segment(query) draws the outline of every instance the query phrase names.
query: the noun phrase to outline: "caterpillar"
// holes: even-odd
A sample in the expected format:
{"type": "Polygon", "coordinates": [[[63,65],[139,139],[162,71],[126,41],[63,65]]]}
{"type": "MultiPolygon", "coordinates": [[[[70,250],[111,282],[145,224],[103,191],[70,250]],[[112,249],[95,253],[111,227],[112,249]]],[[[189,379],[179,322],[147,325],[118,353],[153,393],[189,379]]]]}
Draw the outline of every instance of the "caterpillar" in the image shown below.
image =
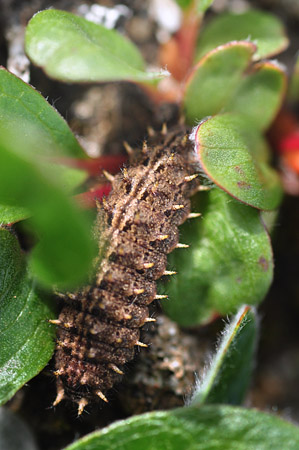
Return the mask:
{"type": "Polygon", "coordinates": [[[191,141],[186,130],[180,126],[168,132],[164,126],[161,132],[151,131],[148,141],[144,141],[142,148],[136,151],[127,146],[130,157],[130,164],[112,179],[112,189],[99,212],[99,221],[104,230],[100,239],[100,263],[92,284],[68,296],[69,300],[62,309],[58,319],[52,322],[58,325],[55,358],[55,374],[57,378],[57,395],[54,405],[58,404],[62,399],[69,399],[78,404],[78,414],[81,414],[88,403],[100,399],[107,402],[106,393],[123,377],[125,364],[134,358],[136,348],[147,346],[139,341],[140,329],[144,324],[156,320],[149,317],[148,305],[155,300],[166,296],[158,295],[156,289],[156,280],[163,276],[175,273],[167,270],[167,254],[177,247],[187,247],[179,242],[178,225],[182,224],[188,217],[196,217],[201,214],[190,214],[190,196],[200,188],[198,174],[198,161],[191,141]]]}

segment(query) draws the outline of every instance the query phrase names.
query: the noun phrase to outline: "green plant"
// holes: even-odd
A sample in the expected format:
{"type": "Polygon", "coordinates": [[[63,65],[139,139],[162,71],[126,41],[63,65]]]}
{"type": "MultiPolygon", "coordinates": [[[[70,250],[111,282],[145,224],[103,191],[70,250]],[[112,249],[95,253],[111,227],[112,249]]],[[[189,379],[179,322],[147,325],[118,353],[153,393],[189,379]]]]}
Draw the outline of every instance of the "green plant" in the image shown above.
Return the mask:
{"type": "MultiPolygon", "coordinates": [[[[182,74],[175,77],[181,94],[181,112],[189,126],[194,127],[192,137],[201,167],[200,175],[209,190],[194,196],[194,210],[201,212],[203,219],[186,223],[182,228],[182,241],[190,245],[189,249],[174,251],[169,262],[179,272],[167,287],[171,301],[164,307],[172,319],[183,326],[202,325],[217,315],[237,313],[226,331],[209,368],[196,387],[189,406],[168,412],[156,412],[128,419],[87,437],[68,447],[69,449],[118,448],[233,448],[298,448],[299,434],[295,427],[269,415],[228,405],[240,405],[244,400],[252,372],[258,325],[254,306],[259,304],[267,292],[273,276],[273,259],[269,233],[261,218],[262,212],[277,210],[282,196],[279,176],[270,164],[270,151],[264,135],[280,108],[286,91],[286,76],[279,64],[264,59],[280,52],[287,44],[281,25],[273,16],[256,11],[250,11],[240,16],[229,14],[215,19],[201,33],[195,55],[195,63],[183,85],[179,84],[182,74]],[[155,435],[155,442],[148,439],[155,435]]],[[[86,181],[87,174],[82,168],[87,157],[64,121],[35,90],[2,68],[0,72],[0,171],[1,269],[0,368],[1,404],[10,399],[20,387],[38,373],[49,362],[54,346],[54,328],[47,320],[55,317],[55,304],[50,298],[50,288],[60,289],[73,288],[85,281],[92,268],[96,245],[91,237],[92,215],[81,210],[69,197],[86,181]],[[21,222],[38,242],[27,256],[21,249],[11,224],[21,222]],[[78,160],[79,169],[70,168],[65,164],[71,158],[78,160]]],[[[159,80],[170,75],[165,72],[148,72],[138,50],[120,35],[68,13],[56,10],[47,10],[35,15],[28,25],[26,35],[26,51],[32,62],[43,69],[49,77],[68,82],[87,82],[126,81],[138,83],[153,97],[163,101],[163,96],[159,90],[159,80]]],[[[197,26],[210,2],[181,2],[187,24],[194,13],[197,19],[197,26]]]]}

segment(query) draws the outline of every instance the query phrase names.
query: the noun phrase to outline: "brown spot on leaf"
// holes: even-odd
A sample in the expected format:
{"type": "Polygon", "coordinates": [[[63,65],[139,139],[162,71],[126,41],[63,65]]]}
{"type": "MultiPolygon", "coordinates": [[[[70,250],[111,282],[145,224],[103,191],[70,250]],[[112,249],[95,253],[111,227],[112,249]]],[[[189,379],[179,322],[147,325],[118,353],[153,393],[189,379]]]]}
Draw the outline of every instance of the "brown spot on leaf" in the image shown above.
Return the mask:
{"type": "Polygon", "coordinates": [[[240,189],[251,189],[251,185],[248,183],[244,181],[238,181],[237,184],[240,189]]]}
{"type": "Polygon", "coordinates": [[[244,174],[244,173],[243,169],[239,166],[235,166],[234,170],[238,173],[240,174],[244,174]]]}
{"type": "Polygon", "coordinates": [[[261,267],[264,272],[266,272],[267,271],[269,267],[269,263],[267,259],[263,256],[262,255],[259,259],[258,263],[261,267]]]}

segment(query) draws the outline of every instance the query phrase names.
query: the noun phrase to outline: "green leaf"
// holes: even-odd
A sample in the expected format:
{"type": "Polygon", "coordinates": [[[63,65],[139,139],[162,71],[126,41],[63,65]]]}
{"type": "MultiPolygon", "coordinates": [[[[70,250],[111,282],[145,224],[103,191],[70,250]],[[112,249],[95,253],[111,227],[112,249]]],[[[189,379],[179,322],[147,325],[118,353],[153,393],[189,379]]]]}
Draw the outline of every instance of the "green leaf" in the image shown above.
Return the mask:
{"type": "Polygon", "coordinates": [[[86,155],[71,131],[65,121],[54,108],[50,106],[40,93],[4,68],[0,68],[0,120],[1,128],[5,129],[16,130],[18,134],[26,138],[30,137],[32,129],[41,135],[42,142],[38,142],[36,147],[30,148],[31,152],[41,156],[52,157],[72,156],[73,157],[86,158],[86,155]]]}
{"type": "Polygon", "coordinates": [[[288,90],[288,97],[290,101],[294,102],[298,102],[299,96],[299,57],[297,56],[296,62],[293,71],[289,85],[288,90]]]}
{"type": "Polygon", "coordinates": [[[196,57],[197,61],[204,55],[216,47],[231,41],[240,40],[249,40],[257,45],[257,52],[254,57],[257,60],[275,55],[284,50],[288,45],[288,41],[283,26],[278,18],[266,12],[255,10],[250,10],[240,14],[232,13],[223,14],[218,16],[209,23],[204,29],[200,35],[198,43],[198,49],[196,57]]]}
{"type": "Polygon", "coordinates": [[[176,0],[176,2],[183,10],[187,10],[188,8],[192,7],[194,3],[195,3],[197,11],[201,13],[203,13],[210,7],[214,0],[176,0]]]}
{"type": "MultiPolygon", "coordinates": [[[[50,157],[57,162],[63,157],[76,157],[86,158],[86,155],[75,138],[64,119],[46,101],[36,90],[3,68],[0,68],[0,122],[2,130],[10,130],[11,134],[17,133],[21,137],[25,145],[21,145],[18,150],[26,155],[29,151],[33,158],[44,158],[46,164],[50,168],[50,157]],[[38,138],[31,139],[31,135],[38,135],[38,138]]],[[[68,193],[70,192],[85,180],[87,175],[85,171],[70,168],[56,164],[55,174],[60,176],[62,183],[68,193]]],[[[0,206],[0,223],[4,224],[11,223],[28,218],[30,215],[30,210],[21,206],[10,206],[5,204],[0,206]]]]}
{"type": "MultiPolygon", "coordinates": [[[[44,166],[46,171],[53,170],[53,177],[61,180],[61,186],[66,193],[72,194],[75,188],[79,186],[86,180],[87,176],[87,172],[80,170],[64,166],[57,164],[46,163],[40,161],[44,166]]],[[[0,225],[11,224],[28,218],[32,215],[29,209],[21,206],[15,206],[0,204],[0,225]]]]}
{"type": "Polygon", "coordinates": [[[197,0],[197,10],[201,12],[204,12],[211,6],[214,1],[215,0],[197,0]]]}
{"type": "Polygon", "coordinates": [[[180,7],[180,8],[184,10],[189,8],[193,5],[194,1],[195,0],[175,0],[176,2],[180,7]]]}
{"type": "Polygon", "coordinates": [[[84,437],[69,446],[64,450],[141,450],[269,450],[279,450],[283,449],[298,450],[299,444],[299,430],[296,426],[270,414],[228,406],[210,406],[184,408],[168,411],[153,412],[133,417],[118,422],[84,437]]]}
{"type": "Polygon", "coordinates": [[[63,164],[52,164],[48,162],[45,163],[43,161],[39,161],[43,164],[44,163],[45,169],[49,171],[52,170],[55,175],[61,182],[62,187],[67,194],[73,194],[75,189],[81,185],[87,180],[88,176],[87,171],[62,165],[63,164]]]}
{"type": "Polygon", "coordinates": [[[89,217],[66,196],[65,192],[66,188],[59,183],[60,171],[56,172],[53,166],[46,166],[31,154],[30,149],[26,152],[29,141],[23,141],[17,134],[13,137],[2,132],[0,146],[0,200],[1,204],[26,207],[32,214],[30,221],[40,240],[31,253],[31,266],[39,280],[46,284],[56,284],[62,286],[77,285],[87,278],[88,273],[92,266],[92,261],[94,254],[94,245],[91,234],[92,225],[89,217]]]}
{"type": "Polygon", "coordinates": [[[257,318],[254,310],[247,306],[242,306],[230,324],[228,324],[222,333],[222,337],[217,352],[211,361],[209,369],[201,381],[199,381],[190,404],[195,405],[206,403],[223,403],[237,405],[242,404],[251,380],[251,376],[253,368],[258,328],[257,318]]]}
{"type": "Polygon", "coordinates": [[[17,414],[15,414],[7,408],[2,407],[0,410],[0,448],[4,450],[38,450],[34,437],[31,431],[24,421],[19,418],[17,414]]]}
{"type": "Polygon", "coordinates": [[[184,106],[186,121],[191,124],[207,116],[214,115],[220,112],[232,112],[243,115],[257,129],[264,130],[270,125],[282,103],[286,89],[286,77],[283,69],[276,63],[267,61],[250,66],[251,60],[256,47],[252,43],[244,41],[234,41],[208,52],[198,63],[188,78],[185,85],[184,106]]]}
{"type": "Polygon", "coordinates": [[[0,225],[2,225],[11,224],[27,218],[30,217],[30,212],[27,208],[15,206],[13,206],[1,204],[0,207],[0,225]]]}
{"type": "Polygon", "coordinates": [[[27,27],[25,39],[25,47],[27,54],[34,64],[43,68],[47,75],[59,80],[71,82],[100,82],[122,80],[141,82],[150,81],[162,77],[161,72],[157,73],[146,72],[144,68],[144,62],[137,48],[128,40],[115,31],[93,23],[65,11],[51,9],[37,13],[30,21],[27,27]]]}
{"type": "Polygon", "coordinates": [[[277,224],[277,220],[279,213],[279,208],[278,210],[270,211],[262,211],[261,214],[261,218],[264,224],[270,235],[271,236],[274,231],[277,224]]]}
{"type": "Polygon", "coordinates": [[[199,62],[190,75],[186,83],[185,88],[184,103],[185,115],[187,122],[191,124],[207,116],[216,114],[221,111],[233,95],[238,85],[241,81],[245,71],[250,63],[256,47],[250,42],[241,41],[239,42],[232,42],[210,52],[199,62]]]}
{"type": "Polygon", "coordinates": [[[200,162],[204,171],[209,177],[214,182],[221,188],[237,199],[256,208],[264,210],[269,210],[277,208],[280,203],[282,195],[282,191],[278,174],[266,163],[264,163],[255,156],[256,150],[251,148],[252,142],[258,141],[259,137],[258,133],[242,115],[235,115],[231,113],[215,116],[201,122],[193,133],[194,140],[200,162]],[[253,138],[254,133],[257,133],[257,138],[253,138]]]}
{"type": "Polygon", "coordinates": [[[29,380],[41,371],[50,359],[54,349],[54,339],[55,331],[53,326],[48,323],[48,319],[53,318],[54,314],[53,308],[48,301],[45,295],[38,291],[33,280],[28,275],[24,259],[15,236],[5,229],[0,229],[0,322],[0,405],[8,400],[29,380]]]}
{"type": "Polygon", "coordinates": [[[202,219],[190,220],[180,227],[181,241],[190,245],[188,249],[177,249],[169,255],[170,266],[176,270],[177,274],[167,283],[166,288],[170,298],[168,302],[163,303],[163,307],[171,318],[183,326],[192,326],[210,320],[214,313],[226,314],[234,312],[244,303],[254,305],[259,303],[267,292],[273,276],[273,260],[270,239],[260,219],[258,211],[236,201],[219,189],[215,188],[207,193],[201,193],[193,199],[193,211],[202,211],[202,219]]]}
{"type": "Polygon", "coordinates": [[[264,130],[268,128],[275,117],[282,103],[286,90],[286,77],[283,69],[275,63],[269,61],[265,61],[254,65],[250,74],[242,80],[236,91],[228,103],[223,110],[244,115],[256,129],[264,130]]]}

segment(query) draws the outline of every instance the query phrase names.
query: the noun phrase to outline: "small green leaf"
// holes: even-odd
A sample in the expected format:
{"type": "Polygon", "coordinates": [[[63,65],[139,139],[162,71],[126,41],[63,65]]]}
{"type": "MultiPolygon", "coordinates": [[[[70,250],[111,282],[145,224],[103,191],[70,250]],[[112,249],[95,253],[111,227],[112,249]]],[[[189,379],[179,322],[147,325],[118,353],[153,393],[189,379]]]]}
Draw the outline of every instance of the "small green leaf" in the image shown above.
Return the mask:
{"type": "Polygon", "coordinates": [[[202,211],[202,219],[194,219],[187,222],[180,227],[181,241],[190,245],[188,249],[177,249],[169,255],[170,266],[176,270],[177,274],[167,283],[166,288],[170,301],[163,303],[163,307],[171,318],[183,326],[192,326],[210,320],[214,313],[226,314],[234,312],[244,303],[254,305],[259,303],[267,292],[273,276],[273,260],[270,239],[260,219],[258,211],[236,201],[219,189],[215,188],[207,193],[201,193],[193,199],[193,211],[202,211]]]}
{"type": "Polygon", "coordinates": [[[262,211],[261,214],[261,218],[267,230],[270,235],[270,237],[275,229],[276,224],[277,226],[277,220],[279,213],[279,208],[278,210],[270,211],[262,211]]]}
{"type": "Polygon", "coordinates": [[[202,381],[199,381],[190,404],[195,405],[206,403],[223,403],[237,405],[242,404],[251,380],[251,375],[253,369],[258,327],[255,311],[251,308],[247,306],[242,306],[230,324],[228,324],[222,334],[222,338],[218,348],[217,352],[211,361],[210,366],[202,381]]]}
{"type": "Polygon", "coordinates": [[[2,225],[11,224],[27,218],[30,217],[30,212],[27,208],[15,206],[13,206],[1,204],[0,207],[0,226],[2,225]]]}
{"type": "Polygon", "coordinates": [[[59,80],[71,82],[100,82],[122,80],[141,82],[150,81],[162,77],[161,72],[157,73],[146,72],[144,68],[144,62],[137,48],[128,40],[115,31],[93,23],[65,11],[51,9],[37,13],[30,21],[26,29],[25,46],[27,54],[34,64],[43,68],[47,75],[59,80]]]}
{"type": "Polygon", "coordinates": [[[117,422],[108,427],[84,437],[69,446],[65,450],[152,450],[279,450],[285,449],[292,450],[299,450],[299,430],[296,426],[270,414],[229,406],[210,406],[182,408],[166,412],[162,411],[148,413],[117,422]]]}
{"type": "MultiPolygon", "coordinates": [[[[91,234],[92,225],[89,217],[74,204],[66,195],[66,187],[59,183],[60,170],[56,171],[53,166],[47,166],[32,155],[28,146],[30,141],[22,139],[16,133],[14,137],[10,135],[5,136],[4,129],[1,133],[0,152],[0,200],[1,204],[26,207],[32,214],[30,221],[40,240],[31,253],[31,266],[36,274],[43,283],[64,286],[77,285],[86,279],[91,268],[94,254],[94,243],[91,234]]],[[[30,136],[36,146],[34,136],[30,136]]]]}
{"type": "Polygon", "coordinates": [[[259,159],[255,157],[256,150],[250,148],[250,144],[254,141],[250,134],[258,133],[242,115],[235,115],[231,113],[218,115],[201,122],[193,133],[195,144],[202,167],[204,171],[209,177],[214,182],[221,188],[237,199],[256,208],[264,210],[269,210],[277,208],[280,203],[282,195],[282,191],[278,174],[266,163],[262,163],[259,159]]]}
{"type": "Polygon", "coordinates": [[[0,122],[3,129],[9,128],[11,131],[14,127],[19,134],[25,138],[30,137],[30,133],[34,130],[41,135],[42,140],[37,143],[36,147],[30,149],[32,153],[49,157],[57,157],[68,156],[86,158],[86,155],[71,131],[65,121],[54,108],[50,106],[40,93],[4,68],[0,66],[0,122]]]}
{"type": "Polygon", "coordinates": [[[186,10],[191,7],[192,7],[194,3],[198,12],[203,13],[210,7],[214,0],[176,0],[176,3],[184,10],[186,10]]]}
{"type": "Polygon", "coordinates": [[[194,0],[175,0],[176,2],[180,7],[180,8],[184,10],[190,8],[194,2],[194,0]]]}
{"type": "Polygon", "coordinates": [[[288,40],[285,34],[284,28],[278,18],[266,12],[255,10],[250,10],[240,14],[230,13],[220,15],[211,21],[204,29],[200,35],[198,43],[198,49],[196,57],[197,61],[210,51],[216,47],[231,41],[240,40],[249,40],[257,45],[257,52],[254,57],[257,60],[275,55],[284,50],[288,45],[288,40]]]}
{"type": "Polygon", "coordinates": [[[254,65],[251,72],[248,76],[244,77],[230,101],[225,105],[224,110],[238,114],[242,114],[257,129],[264,130],[268,128],[275,117],[282,103],[286,90],[286,78],[284,70],[274,62],[266,61],[254,65]]]}
{"type": "Polygon", "coordinates": [[[299,96],[299,57],[297,56],[296,62],[293,71],[289,85],[288,96],[289,100],[293,102],[298,102],[299,96]]]}
{"type": "MultiPolygon", "coordinates": [[[[69,193],[85,180],[87,175],[86,172],[60,165],[57,163],[64,157],[86,158],[87,156],[72,133],[67,124],[54,108],[52,108],[40,94],[33,88],[3,68],[0,68],[0,120],[1,128],[5,130],[9,130],[12,135],[15,133],[22,138],[24,145],[19,146],[19,152],[31,153],[33,159],[36,158],[43,159],[48,168],[56,164],[55,174],[60,176],[63,185],[69,193]],[[37,137],[31,140],[32,135],[37,137]]],[[[5,206],[5,222],[9,219],[11,223],[17,220],[21,220],[29,216],[28,211],[15,208],[9,212],[5,206]]]]}
{"type": "Polygon", "coordinates": [[[191,124],[207,116],[217,114],[230,100],[242,78],[245,71],[250,63],[256,47],[250,42],[241,41],[239,42],[231,42],[208,53],[196,66],[186,82],[184,101],[185,114],[187,122],[191,124]]]}
{"type": "Polygon", "coordinates": [[[24,259],[15,236],[5,229],[0,229],[0,340],[0,405],[11,398],[19,388],[42,370],[49,360],[54,350],[54,339],[55,331],[53,326],[48,323],[48,319],[53,318],[54,312],[46,296],[37,290],[34,282],[28,275],[24,259]]]}
{"type": "Polygon", "coordinates": [[[213,0],[197,0],[196,4],[197,6],[197,10],[201,12],[205,12],[212,4],[215,1],[213,0]]]}
{"type": "Polygon", "coordinates": [[[276,63],[268,61],[258,63],[250,67],[251,60],[256,47],[250,42],[242,41],[234,41],[221,46],[209,52],[199,62],[190,75],[185,85],[184,108],[187,122],[191,124],[207,116],[225,112],[232,112],[243,115],[257,129],[264,130],[270,125],[282,103],[286,89],[286,77],[283,69],[276,63]]]}
{"type": "Polygon", "coordinates": [[[60,164],[52,164],[48,162],[44,164],[47,171],[53,170],[56,177],[61,180],[61,184],[64,191],[69,194],[73,194],[75,189],[81,185],[87,180],[88,176],[87,171],[80,169],[70,167],[60,164]]]}
{"type": "Polygon", "coordinates": [[[31,431],[25,422],[14,413],[7,408],[1,407],[0,410],[0,448],[4,450],[38,450],[34,437],[31,431]]]}

